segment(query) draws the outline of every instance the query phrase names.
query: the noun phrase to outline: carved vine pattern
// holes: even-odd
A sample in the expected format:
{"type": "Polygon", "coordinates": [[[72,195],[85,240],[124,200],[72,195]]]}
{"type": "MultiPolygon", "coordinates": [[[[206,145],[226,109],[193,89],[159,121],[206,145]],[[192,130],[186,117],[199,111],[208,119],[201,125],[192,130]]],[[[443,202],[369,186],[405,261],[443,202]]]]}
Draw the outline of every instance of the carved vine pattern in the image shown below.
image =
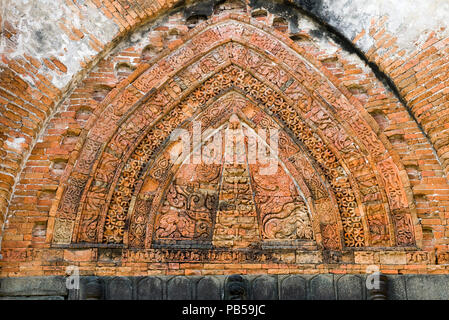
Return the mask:
{"type": "Polygon", "coordinates": [[[349,180],[334,154],[325,144],[301,119],[299,112],[291,106],[276,92],[234,65],[220,72],[214,77],[208,80],[168,114],[165,119],[152,128],[136,149],[124,169],[112,198],[108,211],[105,224],[103,241],[107,243],[122,243],[125,229],[125,225],[130,199],[143,167],[151,158],[157,149],[175,128],[187,118],[186,114],[181,111],[188,105],[202,105],[222,90],[234,86],[247,93],[254,99],[264,104],[307,148],[312,156],[317,162],[326,176],[333,191],[336,195],[343,226],[345,246],[350,247],[359,247],[364,246],[364,232],[361,218],[355,209],[357,205],[349,180]]]}

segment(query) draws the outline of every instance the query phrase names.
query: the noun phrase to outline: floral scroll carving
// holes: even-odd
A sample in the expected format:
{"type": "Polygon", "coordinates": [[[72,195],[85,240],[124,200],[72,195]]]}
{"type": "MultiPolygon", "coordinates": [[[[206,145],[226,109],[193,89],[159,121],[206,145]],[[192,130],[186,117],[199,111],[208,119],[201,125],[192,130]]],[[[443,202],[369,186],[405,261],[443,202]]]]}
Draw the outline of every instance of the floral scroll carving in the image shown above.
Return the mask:
{"type": "Polygon", "coordinates": [[[367,124],[358,122],[357,112],[343,95],[328,84],[324,85],[318,75],[280,42],[273,41],[261,31],[252,29],[239,22],[232,21],[200,32],[198,37],[154,64],[109,106],[105,108],[104,129],[94,128],[75,167],[77,173],[71,177],[59,204],[53,241],[57,243],[83,242],[127,246],[131,248],[149,248],[148,240],[167,245],[181,241],[191,241],[226,247],[245,247],[255,241],[321,240],[323,248],[338,250],[344,247],[386,246],[391,245],[410,246],[415,244],[412,220],[398,170],[375,134],[367,124]],[[174,167],[165,154],[171,132],[199,115],[205,128],[227,120],[235,111],[247,127],[280,128],[280,149],[285,167],[280,168],[275,180],[259,176],[256,165],[196,165],[186,169],[174,167]],[[250,102],[233,106],[235,98],[224,108],[209,107],[228,92],[236,92],[250,102]],[[357,144],[348,132],[355,132],[367,151],[378,163],[368,163],[357,144]],[[250,46],[263,48],[282,63],[275,63],[250,46]],[[134,114],[122,124],[114,126],[132,107],[134,114]],[[141,191],[146,179],[153,179],[154,189],[141,191]],[[176,70],[180,70],[162,85],[156,88],[159,80],[176,70]],[[198,174],[190,180],[182,178],[188,170],[198,174]],[[246,46],[239,41],[227,42],[231,39],[252,39],[246,46]],[[104,146],[101,138],[110,135],[110,141],[104,146]],[[208,52],[193,61],[192,56],[208,52]],[[239,223],[229,222],[230,215],[239,223]],[[339,124],[345,120],[349,129],[339,124]],[[101,159],[95,167],[96,158],[101,159]]]}

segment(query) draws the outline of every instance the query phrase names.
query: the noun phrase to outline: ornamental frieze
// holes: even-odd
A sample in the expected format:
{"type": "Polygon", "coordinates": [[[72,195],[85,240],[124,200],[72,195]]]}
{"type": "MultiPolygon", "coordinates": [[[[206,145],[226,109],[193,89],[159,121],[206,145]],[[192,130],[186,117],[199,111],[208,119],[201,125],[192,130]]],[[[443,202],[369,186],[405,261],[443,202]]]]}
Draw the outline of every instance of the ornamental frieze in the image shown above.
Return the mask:
{"type": "MultiPolygon", "coordinates": [[[[97,124],[93,126],[66,186],[57,210],[53,242],[63,244],[72,242],[114,244],[140,248],[175,243],[185,240],[205,241],[214,246],[243,247],[254,242],[272,241],[311,240],[328,249],[380,246],[413,246],[415,242],[412,219],[400,172],[382,141],[361,115],[362,110],[317,71],[317,64],[310,62],[307,53],[295,46],[290,47],[268,32],[241,21],[229,20],[192,31],[190,40],[148,68],[98,115],[97,124]],[[239,128],[250,126],[280,129],[281,157],[286,175],[277,175],[279,183],[253,174],[261,168],[223,165],[209,170],[219,170],[218,181],[207,187],[199,180],[189,186],[177,183],[179,167],[171,165],[166,154],[171,133],[178,128],[189,128],[185,124],[200,115],[204,129],[220,124],[225,131],[230,108],[215,109],[210,105],[232,90],[254,104],[238,107],[233,111],[243,121],[239,128]],[[235,221],[223,223],[225,216],[232,216],[235,221]]],[[[189,168],[195,172],[201,169],[197,166],[189,168]]]]}

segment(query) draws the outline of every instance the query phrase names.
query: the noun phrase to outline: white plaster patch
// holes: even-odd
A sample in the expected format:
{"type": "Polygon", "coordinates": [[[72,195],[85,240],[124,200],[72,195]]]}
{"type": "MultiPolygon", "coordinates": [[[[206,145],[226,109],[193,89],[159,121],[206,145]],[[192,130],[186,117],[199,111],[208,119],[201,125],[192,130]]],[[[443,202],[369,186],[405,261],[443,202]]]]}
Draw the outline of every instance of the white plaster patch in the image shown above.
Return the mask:
{"type": "Polygon", "coordinates": [[[312,30],[317,29],[318,26],[317,25],[314,21],[311,21],[308,17],[302,16],[300,16],[298,20],[298,28],[301,30],[308,31],[312,30]]]}
{"type": "Polygon", "coordinates": [[[12,141],[6,140],[5,142],[8,148],[15,150],[18,152],[22,152],[22,145],[25,141],[25,138],[16,138],[12,141]]]}
{"type": "MultiPolygon", "coordinates": [[[[425,41],[427,37],[423,36],[427,31],[434,30],[439,32],[442,37],[449,35],[449,0],[372,0],[368,1],[348,0],[323,0],[323,14],[331,20],[328,22],[342,32],[348,39],[352,39],[364,29],[368,32],[370,27],[372,18],[378,19],[387,15],[386,28],[388,33],[398,37],[397,43],[400,49],[404,49],[409,52],[414,50],[417,44],[425,41]],[[445,26],[446,30],[438,31],[445,26]]],[[[365,51],[369,49],[373,43],[370,36],[366,35],[356,43],[361,49],[365,51]]]]}
{"type": "MultiPolygon", "coordinates": [[[[7,53],[9,58],[21,57],[26,54],[40,60],[54,56],[60,60],[67,68],[67,72],[59,74],[45,67],[41,69],[51,76],[53,85],[59,88],[65,87],[76,73],[80,71],[81,67],[80,62],[98,53],[88,45],[90,38],[86,36],[78,41],[70,40],[66,33],[62,30],[59,24],[64,18],[76,28],[86,30],[104,43],[111,41],[118,31],[118,26],[102,14],[99,10],[83,5],[78,6],[73,5],[69,6],[64,1],[44,0],[2,0],[0,5],[3,21],[7,20],[17,31],[12,40],[16,45],[15,51],[7,53]]],[[[0,47],[1,52],[6,52],[4,42],[0,47]]],[[[32,79],[27,79],[34,85],[32,79]]],[[[63,23],[69,30],[70,27],[63,23]]]]}

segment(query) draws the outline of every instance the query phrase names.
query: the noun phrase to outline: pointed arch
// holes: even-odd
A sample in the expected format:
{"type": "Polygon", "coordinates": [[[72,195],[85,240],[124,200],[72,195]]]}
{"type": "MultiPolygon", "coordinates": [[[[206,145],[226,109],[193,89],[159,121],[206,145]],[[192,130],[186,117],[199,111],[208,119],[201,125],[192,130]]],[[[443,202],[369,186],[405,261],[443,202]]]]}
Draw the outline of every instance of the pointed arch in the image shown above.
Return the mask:
{"type": "MultiPolygon", "coordinates": [[[[139,202],[132,198],[137,187],[144,183],[140,180],[142,168],[148,166],[148,161],[157,155],[170,132],[186,121],[209,100],[217,96],[223,87],[235,87],[260,103],[284,125],[288,133],[302,145],[326,178],[335,195],[340,214],[346,247],[371,246],[415,246],[420,239],[414,208],[408,192],[409,184],[405,172],[389,144],[371,117],[348,92],[311,57],[301,48],[278,32],[234,14],[202,23],[193,29],[180,45],[164,55],[154,65],[141,64],[122,88],[115,89],[108,95],[86,128],[83,144],[66,169],[67,179],[57,191],[61,201],[51,209],[55,224],[49,223],[49,229],[53,229],[53,243],[65,245],[75,241],[94,243],[122,244],[129,225],[128,214],[136,207],[146,211],[147,202],[139,202]],[[106,231],[114,233],[113,238],[104,237],[106,231]]],[[[328,230],[330,235],[337,230],[328,230]]]]}
{"type": "MultiPolygon", "coordinates": [[[[155,210],[149,216],[147,244],[155,244],[152,240],[153,229],[158,227],[152,222],[156,217],[162,204],[167,199],[167,195],[163,196],[162,192],[170,189],[172,185],[194,186],[209,185],[214,189],[215,208],[211,212],[210,220],[219,219],[215,215],[220,208],[220,202],[226,206],[227,201],[222,199],[222,189],[225,165],[221,156],[222,161],[208,165],[202,162],[198,165],[194,164],[164,167],[158,164],[169,164],[170,152],[176,143],[166,145],[165,150],[158,155],[142,176],[144,181],[140,191],[136,190],[136,198],[152,198],[158,194],[162,195],[157,201],[153,201],[152,206],[155,210]],[[155,189],[156,180],[161,180],[160,188],[155,189]],[[206,183],[197,175],[201,173],[205,176],[206,183]],[[179,175],[182,166],[184,171],[179,175]],[[177,179],[181,174],[180,183],[177,179]],[[183,177],[186,174],[190,179],[183,177]]],[[[268,211],[263,208],[272,199],[278,200],[277,210],[281,207],[280,203],[295,203],[294,198],[296,197],[308,207],[308,214],[312,214],[310,210],[314,205],[312,198],[316,193],[310,191],[302,176],[288,158],[294,154],[296,159],[299,155],[299,148],[284,131],[279,131],[281,141],[280,152],[276,161],[276,172],[268,175],[262,175],[267,185],[279,185],[270,192],[259,192],[270,190],[256,181],[256,176],[261,177],[256,171],[261,172],[258,161],[247,161],[247,165],[238,173],[245,181],[243,188],[248,183],[245,178],[249,176],[251,193],[255,198],[244,199],[254,204],[257,212],[257,221],[254,222],[255,226],[259,225],[261,236],[266,230],[264,220],[267,215],[268,211]],[[286,182],[283,191],[279,184],[279,180],[286,182]],[[284,174],[281,180],[282,171],[287,172],[288,177],[284,174]],[[289,176],[292,181],[289,185],[289,176]],[[293,194],[289,187],[294,189],[293,194]],[[283,163],[288,161],[288,166],[283,163]],[[288,169],[293,169],[291,173],[288,169]]],[[[194,120],[201,124],[204,132],[213,127],[212,134],[223,133],[219,130],[224,128],[232,115],[238,115],[246,130],[260,129],[264,130],[271,129],[280,130],[278,124],[246,98],[232,90],[223,94],[221,97],[209,104],[194,120]],[[246,117],[245,112],[253,115],[252,120],[246,117]],[[209,125],[208,129],[203,125],[209,125]]],[[[306,229],[311,231],[313,226],[307,222],[307,228],[299,230],[301,234],[298,238],[290,235],[271,238],[275,239],[311,239],[313,234],[302,234],[306,229]]],[[[253,131],[245,133],[245,137],[254,137],[262,143],[262,138],[253,131]]],[[[319,178],[314,181],[320,185],[322,194],[318,200],[323,200],[324,188],[319,178]]],[[[324,213],[332,221],[336,221],[333,210],[324,213]]],[[[342,247],[338,237],[333,243],[335,249],[342,247]]],[[[316,222],[314,234],[319,234],[320,225],[316,222]]],[[[133,215],[142,214],[139,210],[135,209],[133,215]]],[[[135,227],[131,223],[130,228],[130,236],[135,227]]],[[[235,170],[232,165],[228,165],[229,170],[235,170]]],[[[306,162],[310,170],[314,170],[310,164],[306,162]]],[[[143,216],[139,219],[131,219],[131,221],[143,220],[143,216]]],[[[249,153],[249,141],[246,147],[249,153]]],[[[233,199],[240,200],[238,196],[233,199]]],[[[209,236],[207,240],[213,240],[209,236]]],[[[203,146],[201,141],[199,147],[203,146]]],[[[196,150],[197,146],[191,149],[196,150]]],[[[207,137],[202,141],[207,141],[207,137]]]]}

